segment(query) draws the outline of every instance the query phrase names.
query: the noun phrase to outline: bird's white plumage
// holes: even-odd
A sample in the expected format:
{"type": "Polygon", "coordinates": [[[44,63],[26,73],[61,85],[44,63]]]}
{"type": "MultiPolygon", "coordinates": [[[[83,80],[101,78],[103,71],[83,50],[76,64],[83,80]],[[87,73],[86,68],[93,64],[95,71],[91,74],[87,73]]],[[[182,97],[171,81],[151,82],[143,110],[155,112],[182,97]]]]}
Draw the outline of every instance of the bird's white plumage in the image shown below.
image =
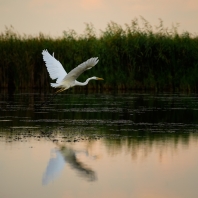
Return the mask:
{"type": "Polygon", "coordinates": [[[78,82],[76,79],[85,71],[95,66],[98,62],[99,61],[97,57],[91,58],[79,65],[67,74],[60,62],[50,55],[47,50],[43,50],[42,54],[43,56],[43,60],[45,61],[46,65],[48,71],[50,76],[53,80],[57,78],[56,83],[51,83],[51,86],[55,88],[59,88],[61,89],[57,92],[60,92],[70,88],[71,87],[78,85],[78,86],[82,86],[87,85],[90,80],[103,80],[102,78],[94,77],[96,76],[87,79],[84,83],[78,82]]]}
{"type": "Polygon", "coordinates": [[[73,81],[77,79],[83,72],[89,69],[90,69],[95,66],[98,62],[99,61],[98,58],[91,58],[81,64],[79,65],[68,73],[63,80],[64,81],[68,80],[73,81]]]}
{"type": "Polygon", "coordinates": [[[67,74],[65,70],[60,62],[54,58],[54,53],[53,56],[50,55],[47,50],[43,50],[42,54],[43,56],[43,60],[45,61],[47,69],[52,80],[57,79],[56,82],[56,83],[60,83],[67,74]]]}

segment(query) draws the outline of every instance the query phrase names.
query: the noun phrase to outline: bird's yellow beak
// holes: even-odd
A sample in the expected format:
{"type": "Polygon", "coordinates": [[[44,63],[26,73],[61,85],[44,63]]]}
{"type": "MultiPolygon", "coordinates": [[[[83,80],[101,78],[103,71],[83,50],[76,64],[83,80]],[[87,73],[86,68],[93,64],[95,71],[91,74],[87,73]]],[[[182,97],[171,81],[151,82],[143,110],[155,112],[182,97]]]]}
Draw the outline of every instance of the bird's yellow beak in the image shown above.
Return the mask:
{"type": "Polygon", "coordinates": [[[102,78],[97,78],[97,80],[105,80],[102,78]]]}

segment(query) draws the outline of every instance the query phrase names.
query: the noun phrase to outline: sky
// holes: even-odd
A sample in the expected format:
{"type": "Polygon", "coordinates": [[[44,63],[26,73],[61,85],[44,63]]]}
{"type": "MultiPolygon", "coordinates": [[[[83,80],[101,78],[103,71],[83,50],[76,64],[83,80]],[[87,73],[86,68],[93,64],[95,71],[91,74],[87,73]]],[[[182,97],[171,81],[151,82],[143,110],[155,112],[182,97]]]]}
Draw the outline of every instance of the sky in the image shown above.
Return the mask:
{"type": "Polygon", "coordinates": [[[159,18],[163,20],[164,26],[170,28],[174,25],[180,24],[178,29],[179,33],[187,31],[193,34],[198,34],[198,0],[119,0],[0,0],[0,32],[4,32],[6,27],[13,26],[15,31],[22,35],[24,34],[36,36],[41,32],[44,34],[54,37],[61,36],[63,35],[63,31],[74,30],[79,34],[83,34],[85,28],[85,24],[92,24],[98,34],[100,30],[104,31],[108,23],[112,21],[120,25],[124,28],[124,24],[130,24],[133,19],[138,18],[141,24],[140,16],[144,17],[153,27],[159,25],[159,18]]]}

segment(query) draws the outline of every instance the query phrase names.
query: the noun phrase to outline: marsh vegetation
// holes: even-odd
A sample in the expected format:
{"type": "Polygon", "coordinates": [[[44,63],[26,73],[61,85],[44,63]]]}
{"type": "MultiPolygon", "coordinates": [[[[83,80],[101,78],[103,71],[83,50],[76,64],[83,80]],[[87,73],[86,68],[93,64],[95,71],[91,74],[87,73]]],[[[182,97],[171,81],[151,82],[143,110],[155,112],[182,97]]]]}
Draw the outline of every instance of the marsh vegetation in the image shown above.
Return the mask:
{"type": "Polygon", "coordinates": [[[41,53],[43,49],[47,49],[51,53],[55,52],[55,58],[59,60],[68,72],[82,62],[91,57],[99,57],[99,63],[95,68],[84,73],[78,80],[82,81],[91,76],[98,76],[104,78],[105,82],[91,82],[85,89],[124,89],[147,90],[181,90],[196,91],[198,87],[198,36],[190,34],[189,32],[178,33],[177,27],[165,28],[161,19],[157,27],[152,27],[146,19],[141,18],[141,20],[135,19],[123,27],[114,22],[110,22],[104,30],[98,36],[92,24],[86,24],[84,34],[79,35],[73,30],[64,31],[62,37],[53,38],[41,33],[37,36],[21,35],[15,32],[13,28],[7,28],[0,35],[0,88],[12,88],[21,89],[38,88],[40,89],[49,88],[51,79],[50,79],[43,61],[41,53]]]}

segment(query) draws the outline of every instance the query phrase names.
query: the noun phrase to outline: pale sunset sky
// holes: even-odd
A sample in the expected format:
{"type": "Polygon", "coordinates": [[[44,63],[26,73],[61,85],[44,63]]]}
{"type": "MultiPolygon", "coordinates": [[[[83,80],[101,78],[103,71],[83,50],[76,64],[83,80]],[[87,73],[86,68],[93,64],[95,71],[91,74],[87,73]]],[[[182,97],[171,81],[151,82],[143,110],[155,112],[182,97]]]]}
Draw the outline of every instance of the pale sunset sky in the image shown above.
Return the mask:
{"type": "Polygon", "coordinates": [[[15,31],[21,34],[26,34],[36,36],[41,32],[54,37],[63,35],[63,31],[74,29],[79,34],[83,34],[85,27],[85,23],[92,23],[95,28],[96,32],[100,32],[100,30],[105,30],[107,24],[111,21],[115,22],[124,27],[125,23],[130,24],[134,18],[138,18],[141,24],[140,16],[144,17],[155,29],[155,26],[159,25],[159,18],[163,20],[165,27],[171,28],[173,24],[179,24],[179,32],[187,31],[193,34],[198,34],[198,0],[0,0],[0,32],[4,32],[5,26],[10,27],[11,25],[14,27],[15,31]]]}

